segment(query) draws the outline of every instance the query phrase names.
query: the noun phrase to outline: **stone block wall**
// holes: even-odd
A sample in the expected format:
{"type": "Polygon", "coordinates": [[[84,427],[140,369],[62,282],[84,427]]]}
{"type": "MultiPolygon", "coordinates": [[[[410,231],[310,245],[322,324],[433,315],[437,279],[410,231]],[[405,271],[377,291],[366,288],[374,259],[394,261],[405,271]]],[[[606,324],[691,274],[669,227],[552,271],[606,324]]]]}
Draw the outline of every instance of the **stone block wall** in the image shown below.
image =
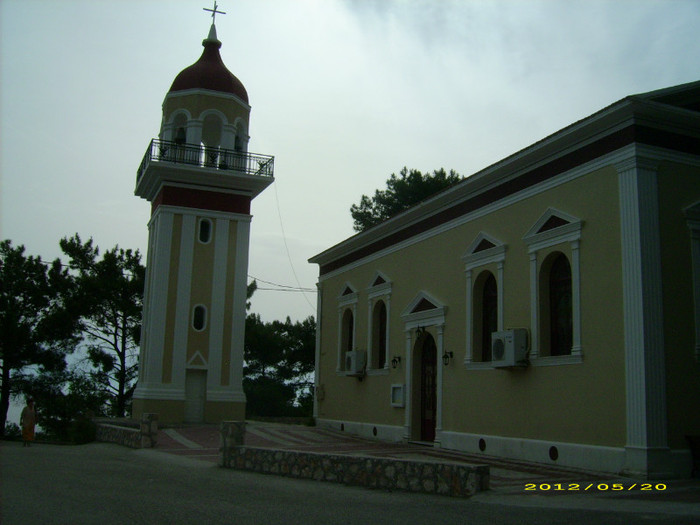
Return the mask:
{"type": "Polygon", "coordinates": [[[139,428],[132,428],[107,424],[101,423],[96,424],[96,440],[102,442],[108,442],[115,443],[132,448],[141,448],[141,432],[139,428]]]}
{"type": "Polygon", "coordinates": [[[361,456],[337,455],[248,447],[235,447],[231,452],[228,463],[224,460],[223,465],[236,469],[299,478],[341,483],[372,488],[439,494],[451,496],[466,497],[480,491],[487,490],[489,485],[489,468],[485,465],[472,465],[456,463],[442,463],[361,456]]]}
{"type": "Polygon", "coordinates": [[[117,425],[104,422],[110,420],[96,420],[96,440],[103,442],[110,442],[133,448],[148,448],[155,447],[157,442],[158,426],[158,414],[144,413],[139,423],[131,421],[117,425]]]}

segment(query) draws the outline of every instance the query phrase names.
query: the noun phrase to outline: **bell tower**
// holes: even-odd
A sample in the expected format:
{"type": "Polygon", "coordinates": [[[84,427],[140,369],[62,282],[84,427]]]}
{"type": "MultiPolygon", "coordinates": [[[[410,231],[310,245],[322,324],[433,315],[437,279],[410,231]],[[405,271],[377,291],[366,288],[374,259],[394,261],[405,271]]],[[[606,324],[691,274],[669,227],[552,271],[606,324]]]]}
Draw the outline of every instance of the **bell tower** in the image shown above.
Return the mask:
{"type": "Polygon", "coordinates": [[[138,418],[144,413],[157,413],[162,423],[217,422],[228,419],[245,419],[245,398],[242,387],[242,374],[251,201],[273,181],[274,157],[248,153],[250,105],[245,87],[225,66],[219,52],[221,45],[213,22],[199,60],[178,74],[165,98],[159,138],[151,140],[137,174],[135,194],[151,203],[139,375],[133,398],[133,417],[138,418]]]}

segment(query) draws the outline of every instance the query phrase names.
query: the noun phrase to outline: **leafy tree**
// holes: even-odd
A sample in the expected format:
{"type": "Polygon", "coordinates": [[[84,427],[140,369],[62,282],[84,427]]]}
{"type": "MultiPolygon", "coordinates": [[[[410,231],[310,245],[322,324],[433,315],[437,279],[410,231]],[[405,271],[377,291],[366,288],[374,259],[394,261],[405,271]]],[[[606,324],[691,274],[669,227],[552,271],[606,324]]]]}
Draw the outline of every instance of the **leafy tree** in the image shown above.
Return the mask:
{"type": "Polygon", "coordinates": [[[93,432],[88,431],[88,436],[85,435],[85,428],[92,428],[87,423],[95,416],[105,416],[109,398],[108,394],[86,373],[78,369],[49,371],[39,374],[24,374],[15,380],[22,386],[23,391],[31,392],[34,399],[38,423],[49,436],[62,440],[82,442],[94,439],[93,432]]]}
{"type": "Polygon", "coordinates": [[[71,277],[57,258],[49,266],[38,257],[24,255],[24,246],[14,247],[9,239],[0,243],[0,355],[2,359],[2,385],[0,389],[0,432],[4,432],[11,394],[20,395],[19,385],[13,386],[14,378],[31,367],[40,372],[59,371],[65,369],[65,355],[72,352],[78,340],[77,333],[78,328],[77,305],[71,277]]]}
{"type": "Polygon", "coordinates": [[[447,188],[461,180],[461,176],[451,169],[448,175],[444,169],[434,170],[432,174],[424,174],[415,169],[409,170],[405,167],[401,170],[399,178],[393,173],[386,182],[387,190],[376,190],[373,198],[363,194],[359,204],[353,204],[350,209],[354,223],[353,227],[355,231],[361,232],[409,208],[423,200],[447,188]]]}
{"type": "Polygon", "coordinates": [[[99,257],[99,249],[91,239],[84,243],[77,234],[71,238],[62,238],[60,245],[64,253],[69,257],[82,307],[82,330],[87,350],[87,361],[90,365],[89,376],[109,399],[113,416],[123,417],[129,408],[136,382],[138,349],[140,335],[145,271],[139,251],[125,250],[116,246],[99,257]]]}
{"type": "Polygon", "coordinates": [[[263,322],[257,314],[249,314],[246,320],[244,378],[243,384],[248,400],[247,410],[250,415],[271,416],[310,415],[312,401],[310,395],[315,352],[315,322],[312,316],[303,321],[294,323],[288,318],[284,321],[263,322]]]}

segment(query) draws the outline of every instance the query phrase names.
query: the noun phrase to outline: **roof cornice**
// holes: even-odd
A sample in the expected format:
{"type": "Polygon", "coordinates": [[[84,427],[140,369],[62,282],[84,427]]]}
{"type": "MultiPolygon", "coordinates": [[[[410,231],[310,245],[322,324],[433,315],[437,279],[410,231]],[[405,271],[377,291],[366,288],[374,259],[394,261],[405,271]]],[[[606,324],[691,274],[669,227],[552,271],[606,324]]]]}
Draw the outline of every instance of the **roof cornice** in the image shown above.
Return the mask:
{"type": "Polygon", "coordinates": [[[657,140],[661,147],[682,148],[685,153],[697,154],[700,149],[700,113],[683,109],[636,96],[630,96],[564,128],[525,148],[477,172],[455,185],[377,225],[353,236],[310,258],[309,262],[319,264],[322,274],[360,258],[374,247],[378,249],[392,242],[398,242],[424,231],[429,218],[441,216],[447,220],[461,209],[467,201],[477,201],[479,196],[489,193],[497,199],[498,189],[518,179],[525,183],[525,174],[539,174],[531,177],[530,183],[535,183],[544,177],[564,171],[579,157],[591,159],[635,142],[649,143],[657,140]],[[678,142],[679,135],[689,140],[678,142]]]}

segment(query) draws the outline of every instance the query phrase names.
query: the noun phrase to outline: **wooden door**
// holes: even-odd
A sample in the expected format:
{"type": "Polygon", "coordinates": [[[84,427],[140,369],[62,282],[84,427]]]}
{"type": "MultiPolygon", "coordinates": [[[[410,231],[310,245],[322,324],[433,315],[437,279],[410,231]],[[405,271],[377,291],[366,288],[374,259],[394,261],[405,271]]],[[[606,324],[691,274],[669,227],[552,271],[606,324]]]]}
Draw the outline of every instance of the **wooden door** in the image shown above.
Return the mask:
{"type": "Polygon", "coordinates": [[[204,422],[204,410],[206,398],[207,370],[189,369],[186,370],[185,393],[185,411],[184,418],[186,423],[199,423],[204,422]]]}
{"type": "Polygon", "coordinates": [[[435,440],[436,419],[436,384],[437,362],[437,349],[433,338],[430,334],[426,334],[421,353],[421,441],[432,442],[435,440]]]}

